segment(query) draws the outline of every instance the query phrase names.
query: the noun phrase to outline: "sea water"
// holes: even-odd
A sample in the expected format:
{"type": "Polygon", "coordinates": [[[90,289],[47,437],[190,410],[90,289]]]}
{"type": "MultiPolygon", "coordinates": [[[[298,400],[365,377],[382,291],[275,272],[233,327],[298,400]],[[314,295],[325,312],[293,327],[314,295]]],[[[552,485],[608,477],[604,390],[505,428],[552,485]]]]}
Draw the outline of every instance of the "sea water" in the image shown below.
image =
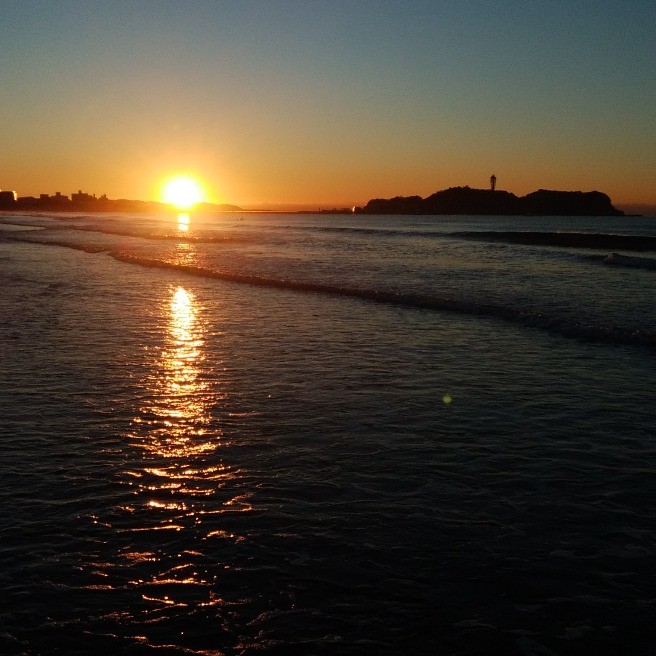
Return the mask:
{"type": "Polygon", "coordinates": [[[654,239],[656,220],[644,218],[386,217],[234,214],[209,216],[3,215],[0,219],[0,590],[0,653],[5,654],[476,654],[654,654],[656,498],[656,335],[653,249],[606,261],[609,251],[508,243],[484,237],[493,231],[578,232],[634,235],[654,239]]]}

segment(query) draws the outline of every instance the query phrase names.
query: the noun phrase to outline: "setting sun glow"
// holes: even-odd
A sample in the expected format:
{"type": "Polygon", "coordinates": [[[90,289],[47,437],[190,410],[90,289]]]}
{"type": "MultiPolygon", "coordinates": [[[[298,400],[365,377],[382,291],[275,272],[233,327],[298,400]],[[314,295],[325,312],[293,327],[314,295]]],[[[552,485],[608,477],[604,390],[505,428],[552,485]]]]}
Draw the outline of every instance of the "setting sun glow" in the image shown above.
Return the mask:
{"type": "Polygon", "coordinates": [[[187,210],[203,200],[203,193],[200,185],[194,178],[187,176],[177,176],[164,182],[161,193],[161,200],[165,203],[173,205],[180,209],[187,210]]]}

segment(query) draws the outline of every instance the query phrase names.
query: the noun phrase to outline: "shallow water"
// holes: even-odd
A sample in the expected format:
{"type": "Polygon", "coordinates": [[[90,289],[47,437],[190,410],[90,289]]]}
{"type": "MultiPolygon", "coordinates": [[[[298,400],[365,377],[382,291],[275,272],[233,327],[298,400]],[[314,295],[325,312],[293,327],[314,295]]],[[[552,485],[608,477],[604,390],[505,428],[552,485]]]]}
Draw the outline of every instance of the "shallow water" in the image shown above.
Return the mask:
{"type": "MultiPolygon", "coordinates": [[[[655,458],[653,271],[604,266],[602,252],[467,241],[448,236],[454,231],[490,229],[490,218],[355,218],[245,215],[196,220],[183,232],[167,217],[3,217],[5,222],[45,225],[46,231],[1,231],[0,434],[4,446],[2,467],[0,652],[10,654],[160,653],[173,654],[582,654],[652,654],[655,458]]],[[[652,222],[634,219],[618,226],[598,218],[598,232],[652,235],[652,222]]],[[[559,228],[558,219],[541,219],[539,230],[559,228]]],[[[579,229],[590,230],[595,222],[582,218],[579,229]]],[[[519,220],[496,220],[500,230],[519,220]]]]}

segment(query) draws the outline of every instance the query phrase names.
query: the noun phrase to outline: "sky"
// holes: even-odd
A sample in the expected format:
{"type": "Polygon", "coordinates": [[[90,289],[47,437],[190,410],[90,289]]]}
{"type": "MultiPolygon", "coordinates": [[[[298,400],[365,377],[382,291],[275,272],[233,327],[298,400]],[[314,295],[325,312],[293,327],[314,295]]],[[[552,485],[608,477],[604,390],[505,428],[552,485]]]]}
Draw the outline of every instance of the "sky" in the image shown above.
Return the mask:
{"type": "Polygon", "coordinates": [[[56,1],[2,0],[0,27],[0,189],[15,189],[19,196],[83,191],[113,198],[156,200],[163,179],[181,171],[202,181],[208,200],[251,208],[307,205],[327,208],[365,203],[369,198],[428,194],[453,186],[488,187],[491,174],[497,175],[497,187],[522,195],[539,188],[606,192],[616,204],[656,204],[656,2],[652,0],[378,0],[239,0],[101,0],[56,1]]]}

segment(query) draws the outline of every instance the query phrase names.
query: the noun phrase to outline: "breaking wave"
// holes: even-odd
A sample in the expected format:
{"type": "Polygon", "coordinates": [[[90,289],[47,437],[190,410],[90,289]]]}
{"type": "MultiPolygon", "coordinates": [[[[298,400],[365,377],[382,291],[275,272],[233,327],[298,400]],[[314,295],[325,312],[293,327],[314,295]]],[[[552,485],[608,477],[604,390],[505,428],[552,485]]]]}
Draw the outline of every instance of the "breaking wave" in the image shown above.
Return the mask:
{"type": "MultiPolygon", "coordinates": [[[[241,272],[227,268],[213,268],[172,262],[159,258],[135,254],[106,245],[81,243],[52,237],[54,231],[46,230],[49,234],[47,241],[33,239],[24,233],[0,234],[0,240],[22,241],[70,248],[93,254],[104,253],[121,262],[150,268],[167,269],[202,278],[220,280],[228,282],[305,293],[320,294],[428,311],[443,311],[494,318],[530,328],[545,330],[563,336],[584,341],[652,347],[656,346],[656,333],[649,329],[637,329],[619,325],[611,320],[607,323],[586,319],[562,317],[509,303],[489,303],[466,295],[430,293],[418,293],[402,289],[384,289],[373,287],[360,287],[356,285],[320,282],[268,275],[241,272]]],[[[656,260],[612,254],[602,262],[615,266],[639,268],[656,268],[656,260]]],[[[458,233],[458,237],[476,235],[473,239],[481,239],[480,235],[489,233],[458,233]]],[[[619,235],[603,235],[603,237],[627,238],[619,235]]],[[[521,233],[535,236],[542,233],[521,233]]],[[[644,241],[650,238],[634,238],[644,241]]],[[[601,235],[590,235],[595,239],[601,235]]]]}
{"type": "Polygon", "coordinates": [[[625,255],[615,252],[611,252],[608,256],[603,259],[603,263],[607,265],[628,268],[635,268],[649,270],[656,270],[656,259],[644,257],[630,256],[625,255]]]}
{"type": "Polygon", "coordinates": [[[395,291],[328,284],[240,273],[227,270],[217,270],[190,265],[183,265],[126,253],[110,252],[111,256],[120,261],[145,267],[177,270],[193,276],[249,285],[308,293],[324,294],[416,309],[455,312],[489,317],[520,324],[527,327],[549,330],[567,337],[590,341],[648,346],[656,346],[656,335],[612,325],[596,325],[585,322],[569,321],[517,307],[485,303],[475,300],[445,296],[420,294],[404,291],[395,291]]]}
{"type": "Polygon", "coordinates": [[[638,251],[656,251],[656,237],[648,236],[578,232],[573,231],[551,232],[507,231],[473,231],[451,233],[450,236],[464,239],[480,241],[498,241],[506,243],[594,249],[618,249],[638,251]]]}

